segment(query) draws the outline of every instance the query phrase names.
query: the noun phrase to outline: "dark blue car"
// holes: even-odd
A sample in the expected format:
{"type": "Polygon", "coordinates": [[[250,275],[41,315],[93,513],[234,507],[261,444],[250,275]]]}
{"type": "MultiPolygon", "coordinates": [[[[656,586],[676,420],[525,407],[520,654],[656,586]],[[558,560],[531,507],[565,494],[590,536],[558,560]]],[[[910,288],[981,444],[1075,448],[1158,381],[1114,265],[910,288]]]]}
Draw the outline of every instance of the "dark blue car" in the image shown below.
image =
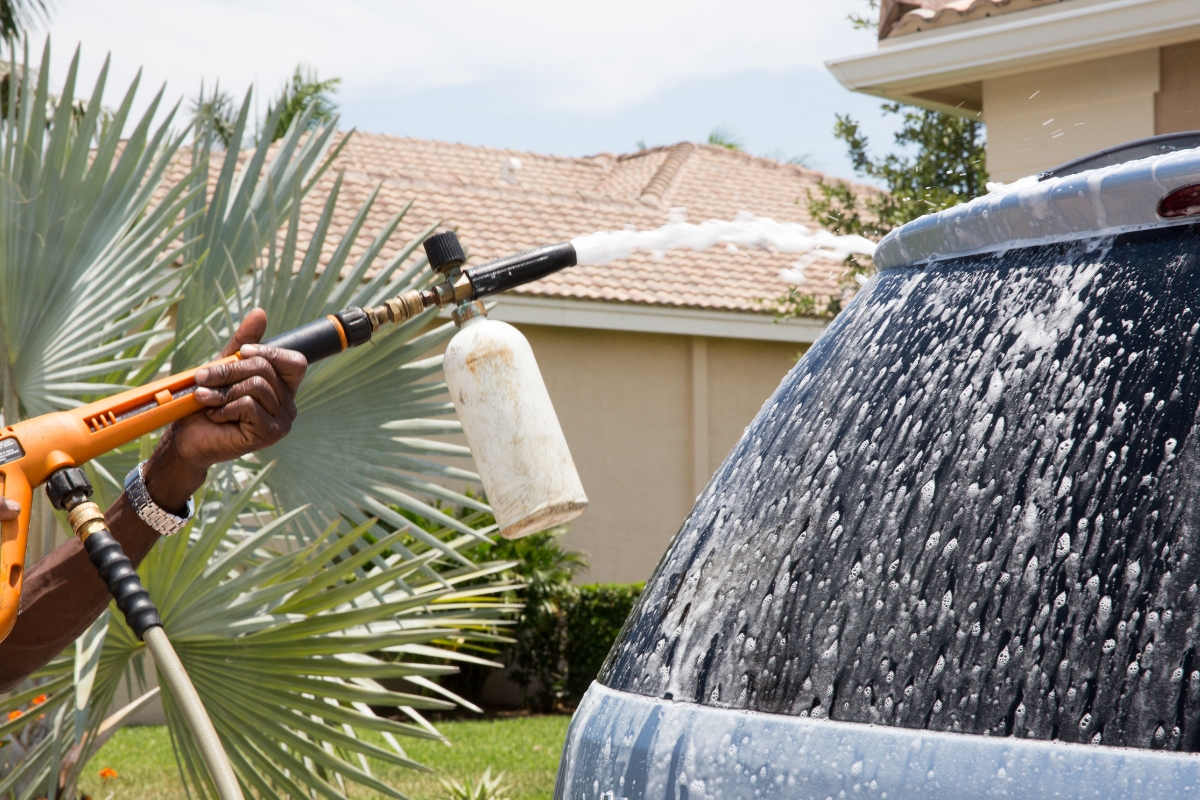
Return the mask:
{"type": "Polygon", "coordinates": [[[879,244],[875,276],[784,380],[711,481],[667,551],[571,725],[555,800],[752,800],[756,798],[1167,798],[1200,796],[1200,274],[1200,155],[1195,136],[1142,143],[1000,189],[971,203],[909,223],[879,244]]]}

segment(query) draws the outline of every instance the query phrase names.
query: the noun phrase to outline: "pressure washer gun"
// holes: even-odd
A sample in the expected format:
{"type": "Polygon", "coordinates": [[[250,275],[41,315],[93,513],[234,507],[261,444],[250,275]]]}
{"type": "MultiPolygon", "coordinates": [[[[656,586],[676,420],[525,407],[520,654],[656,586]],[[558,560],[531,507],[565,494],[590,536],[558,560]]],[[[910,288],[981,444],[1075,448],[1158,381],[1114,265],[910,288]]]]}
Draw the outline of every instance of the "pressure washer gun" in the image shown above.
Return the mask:
{"type": "MultiPolygon", "coordinates": [[[[450,343],[445,358],[446,379],[502,534],[511,538],[545,529],[581,514],[587,501],[529,345],[513,327],[488,319],[478,299],[545,276],[576,263],[576,253],[570,242],[542,247],[463,270],[464,253],[455,233],[445,230],[424,242],[431,267],[442,278],[430,288],[405,292],[373,308],[352,307],[271,338],[265,343],[303,353],[310,364],[368,342],[380,326],[408,321],[431,307],[450,307],[461,330],[450,343]]],[[[20,602],[33,488],[45,483],[54,506],[69,513],[69,520],[139,637],[150,627],[161,624],[145,592],[116,540],[103,528],[103,513],[89,499],[92,490],[80,466],[104,453],[202,409],[195,397],[194,368],[71,410],[51,413],[10,425],[0,430],[0,492],[21,505],[19,518],[0,524],[0,641],[7,636],[16,620],[20,602]]],[[[238,360],[234,354],[214,364],[238,360]]]]}

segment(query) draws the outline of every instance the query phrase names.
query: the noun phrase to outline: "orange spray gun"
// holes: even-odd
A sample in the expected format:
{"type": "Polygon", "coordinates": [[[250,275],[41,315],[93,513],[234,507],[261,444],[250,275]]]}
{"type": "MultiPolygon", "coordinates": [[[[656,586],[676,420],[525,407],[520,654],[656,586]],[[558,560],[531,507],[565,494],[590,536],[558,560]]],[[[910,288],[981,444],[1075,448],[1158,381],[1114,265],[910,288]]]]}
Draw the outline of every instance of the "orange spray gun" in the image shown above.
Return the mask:
{"type": "MultiPolygon", "coordinates": [[[[147,596],[140,605],[135,590],[145,593],[119,547],[107,532],[91,541],[90,533],[102,527],[102,516],[93,503],[83,503],[92,492],[82,472],[75,468],[104,453],[204,408],[193,396],[195,368],[72,410],[50,413],[0,429],[0,493],[21,505],[19,518],[0,524],[0,642],[10,633],[19,611],[33,488],[45,483],[54,507],[72,512],[71,523],[140,639],[146,627],[161,624],[147,596]],[[103,539],[112,552],[104,569],[94,550],[103,539]],[[131,614],[131,607],[148,609],[148,615],[131,614]]],[[[428,239],[426,249],[442,280],[429,289],[407,291],[373,308],[352,307],[269,339],[264,343],[301,352],[312,363],[366,342],[381,325],[409,320],[431,306],[454,307],[540,277],[576,263],[575,250],[569,243],[542,247],[465,270],[458,270],[464,258],[454,234],[447,232],[428,239]]],[[[237,361],[239,354],[222,360],[237,361]]]]}

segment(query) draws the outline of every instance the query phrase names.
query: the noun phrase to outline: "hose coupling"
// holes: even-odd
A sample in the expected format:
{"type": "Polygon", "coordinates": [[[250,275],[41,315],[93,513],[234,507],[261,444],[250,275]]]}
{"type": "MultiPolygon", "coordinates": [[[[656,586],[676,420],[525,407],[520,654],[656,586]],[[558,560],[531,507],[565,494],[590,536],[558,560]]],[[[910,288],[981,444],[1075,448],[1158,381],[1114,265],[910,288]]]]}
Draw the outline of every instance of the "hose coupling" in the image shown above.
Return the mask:
{"type": "Polygon", "coordinates": [[[366,314],[371,326],[372,332],[376,331],[385,323],[401,323],[417,316],[424,311],[426,304],[419,290],[412,290],[400,294],[386,301],[382,305],[366,309],[366,314]]]}
{"type": "Polygon", "coordinates": [[[104,513],[95,502],[87,501],[75,506],[69,513],[68,519],[74,533],[83,543],[94,533],[106,529],[104,513]]]}
{"type": "Polygon", "coordinates": [[[387,300],[381,305],[364,310],[370,323],[372,332],[376,331],[385,323],[398,324],[414,318],[431,306],[452,307],[474,299],[474,289],[468,278],[461,275],[456,282],[442,281],[427,289],[407,291],[387,300]]]}

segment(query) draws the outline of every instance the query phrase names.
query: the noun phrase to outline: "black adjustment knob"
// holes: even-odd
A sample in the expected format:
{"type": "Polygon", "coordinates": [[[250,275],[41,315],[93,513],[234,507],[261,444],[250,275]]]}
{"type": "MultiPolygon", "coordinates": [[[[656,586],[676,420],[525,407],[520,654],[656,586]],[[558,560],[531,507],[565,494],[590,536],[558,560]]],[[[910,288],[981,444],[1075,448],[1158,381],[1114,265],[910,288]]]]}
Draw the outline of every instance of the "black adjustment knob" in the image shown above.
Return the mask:
{"type": "Polygon", "coordinates": [[[446,275],[452,270],[462,265],[466,259],[463,249],[455,232],[451,231],[442,231],[427,238],[424,243],[424,248],[428,258],[430,266],[434,271],[446,275]]]}
{"type": "Polygon", "coordinates": [[[45,485],[46,492],[53,507],[58,510],[68,510],[91,497],[93,493],[93,488],[83,470],[77,467],[57,469],[51,474],[45,485]]]}
{"type": "Polygon", "coordinates": [[[372,332],[370,321],[365,312],[359,307],[350,307],[334,314],[342,325],[347,338],[347,343],[349,347],[357,346],[371,340],[372,332]]]}

